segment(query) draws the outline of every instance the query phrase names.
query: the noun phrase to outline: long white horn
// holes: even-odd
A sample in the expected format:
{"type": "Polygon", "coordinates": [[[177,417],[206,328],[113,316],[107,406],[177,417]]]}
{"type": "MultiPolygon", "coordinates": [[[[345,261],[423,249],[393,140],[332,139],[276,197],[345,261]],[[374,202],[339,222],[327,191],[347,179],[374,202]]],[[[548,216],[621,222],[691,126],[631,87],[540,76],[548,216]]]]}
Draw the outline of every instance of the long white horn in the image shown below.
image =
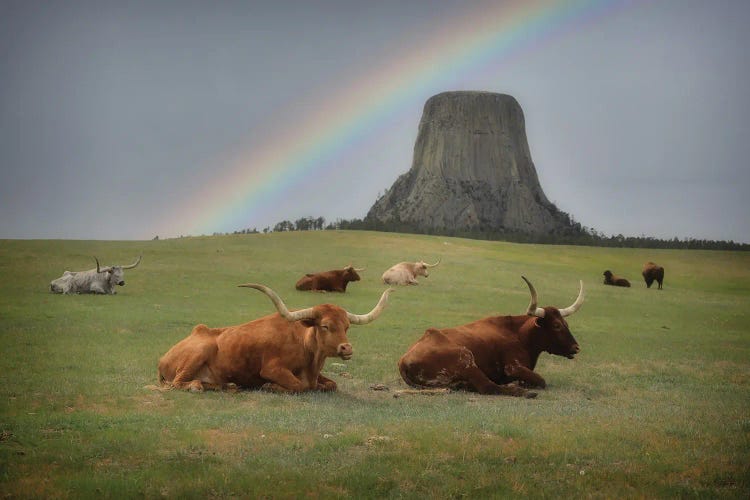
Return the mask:
{"type": "Polygon", "coordinates": [[[358,315],[347,312],[348,318],[351,324],[362,325],[367,324],[375,320],[382,312],[386,306],[388,297],[394,290],[393,288],[389,288],[384,291],[374,309],[368,313],[363,315],[358,315]]]}
{"type": "Polygon", "coordinates": [[[297,321],[305,319],[309,319],[314,318],[313,307],[296,311],[290,312],[280,297],[271,289],[263,285],[252,283],[238,285],[238,287],[244,287],[253,288],[262,292],[268,296],[275,306],[281,316],[291,322],[297,321]]]}
{"type": "Polygon", "coordinates": [[[361,272],[365,270],[367,268],[353,268],[353,270],[357,272],[361,272]]]}
{"type": "Polygon", "coordinates": [[[131,269],[136,267],[140,262],[142,258],[142,255],[140,255],[134,263],[130,265],[126,266],[122,266],[122,269],[131,269]]]}
{"type": "Polygon", "coordinates": [[[579,294],[577,298],[574,303],[570,306],[566,308],[559,310],[562,317],[569,316],[578,311],[584,301],[584,291],[583,284],[582,280],[579,281],[580,285],[579,294]]]}
{"type": "Polygon", "coordinates": [[[426,266],[429,267],[434,267],[438,265],[441,261],[441,256],[435,264],[429,264],[425,263],[426,266]]]}
{"type": "Polygon", "coordinates": [[[531,296],[531,300],[526,313],[527,315],[532,316],[543,318],[545,317],[545,309],[537,307],[537,294],[535,289],[531,283],[523,275],[522,278],[527,284],[530,291],[531,296]]]}

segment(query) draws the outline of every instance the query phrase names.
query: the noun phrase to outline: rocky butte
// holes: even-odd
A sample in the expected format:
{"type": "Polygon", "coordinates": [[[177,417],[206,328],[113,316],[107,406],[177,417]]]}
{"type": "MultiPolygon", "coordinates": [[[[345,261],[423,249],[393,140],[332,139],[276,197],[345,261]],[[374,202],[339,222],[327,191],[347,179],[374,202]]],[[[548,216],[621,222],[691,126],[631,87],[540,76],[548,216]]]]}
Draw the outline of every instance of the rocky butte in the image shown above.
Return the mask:
{"type": "Polygon", "coordinates": [[[571,219],[547,199],[539,182],[527,141],[523,111],[516,99],[509,95],[487,92],[462,91],[443,93],[433,96],[426,102],[420,123],[411,169],[397,179],[390,189],[376,201],[364,220],[371,223],[404,225],[424,232],[451,232],[474,231],[500,233],[517,232],[535,235],[575,232],[571,219]]]}

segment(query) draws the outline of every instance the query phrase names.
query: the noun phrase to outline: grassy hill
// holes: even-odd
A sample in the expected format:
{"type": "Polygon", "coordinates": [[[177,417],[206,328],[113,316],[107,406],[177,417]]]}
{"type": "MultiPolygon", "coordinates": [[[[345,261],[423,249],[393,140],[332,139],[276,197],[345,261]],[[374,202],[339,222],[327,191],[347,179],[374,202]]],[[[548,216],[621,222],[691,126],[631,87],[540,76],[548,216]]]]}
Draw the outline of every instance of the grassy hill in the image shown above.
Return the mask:
{"type": "Polygon", "coordinates": [[[320,231],[191,238],[142,242],[76,241],[0,241],[0,374],[0,493],[13,497],[320,497],[480,497],[484,496],[607,497],[697,496],[748,498],[750,484],[750,254],[738,252],[652,250],[528,245],[387,233],[320,231]],[[275,289],[292,309],[330,301],[356,313],[369,312],[384,288],[380,274],[397,261],[443,261],[418,287],[399,287],[381,318],[367,326],[352,326],[348,334],[355,351],[351,361],[329,360],[324,373],[339,383],[338,393],[288,396],[254,392],[196,394],[154,390],[158,358],[199,323],[215,326],[238,324],[275,311],[265,295],[235,285],[254,280],[275,289]],[[568,306],[576,297],[579,278],[585,282],[586,304],[568,323],[582,350],[574,361],[543,354],[537,369],[549,385],[535,400],[461,393],[393,396],[406,387],[398,375],[397,360],[427,327],[454,326],[493,314],[523,314],[530,296],[520,276],[525,274],[539,291],[540,305],[568,306]],[[95,254],[104,265],[128,263],[143,253],[141,266],[126,272],[126,285],[115,296],[51,295],[47,285],[64,271],[92,268],[95,254]],[[302,274],[351,265],[367,268],[344,295],[297,292],[293,285],[302,274]],[[664,290],[647,289],[640,276],[641,265],[650,259],[666,267],[664,290]],[[631,280],[630,290],[602,285],[602,273],[606,268],[631,280]],[[372,384],[385,384],[391,391],[372,391],[372,384]]]}

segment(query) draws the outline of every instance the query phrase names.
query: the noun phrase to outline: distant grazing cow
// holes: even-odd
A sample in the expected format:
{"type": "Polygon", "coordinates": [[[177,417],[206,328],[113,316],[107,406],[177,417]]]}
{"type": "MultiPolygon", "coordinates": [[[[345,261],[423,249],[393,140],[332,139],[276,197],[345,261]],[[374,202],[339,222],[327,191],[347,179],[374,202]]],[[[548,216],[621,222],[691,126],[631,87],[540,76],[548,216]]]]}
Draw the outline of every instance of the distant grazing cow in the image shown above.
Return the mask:
{"type": "Polygon", "coordinates": [[[290,312],[279,296],[271,289],[263,285],[249,283],[238,286],[253,288],[267,294],[279,312],[241,325],[218,328],[210,328],[202,324],[195,326],[190,335],[171,348],[159,361],[158,371],[161,384],[197,392],[207,389],[222,389],[230,384],[249,389],[262,388],[273,392],[334,391],[337,387],[336,383],[320,374],[327,357],[339,357],[345,360],[352,358],[353,350],[346,336],[350,324],[363,325],[374,321],[384,309],[391,289],[384,291],[374,309],[365,315],[352,314],[335,305],[325,304],[290,312]]]}
{"type": "Polygon", "coordinates": [[[520,381],[524,386],[544,388],[547,382],[533,370],[542,351],[572,359],[579,351],[579,346],[569,330],[565,317],[572,315],[580,308],[584,300],[583,282],[576,300],[570,307],[562,309],[552,307],[538,308],[536,291],[530,282],[523,277],[529,287],[531,299],[526,315],[488,317],[468,324],[452,328],[440,329],[430,328],[423,335],[399,360],[400,375],[406,383],[418,389],[437,388],[463,389],[480,393],[532,397],[537,394],[515,385],[506,385],[514,381],[520,381]]]}
{"type": "Polygon", "coordinates": [[[607,285],[617,286],[624,287],[631,287],[630,283],[627,279],[614,275],[611,271],[607,270],[603,272],[604,278],[605,276],[603,283],[607,285]]]}
{"type": "Polygon", "coordinates": [[[317,273],[308,273],[297,282],[295,286],[297,290],[304,291],[320,291],[345,292],[349,282],[361,280],[358,271],[362,272],[365,268],[355,268],[350,265],[343,269],[317,273]]]}
{"type": "Polygon", "coordinates": [[[90,293],[101,294],[116,294],[115,286],[125,286],[124,275],[124,270],[134,268],[140,263],[142,256],[140,256],[133,264],[125,266],[115,266],[101,267],[97,258],[95,257],[97,268],[89,270],[77,272],[65,271],[61,277],[50,282],[50,291],[54,293],[69,294],[86,294],[90,293]]]}
{"type": "Polygon", "coordinates": [[[441,258],[434,264],[428,264],[424,261],[414,262],[402,262],[391,267],[382,275],[382,279],[385,284],[394,285],[418,285],[417,278],[419,276],[429,277],[427,269],[436,266],[440,263],[441,258]]]}
{"type": "Polygon", "coordinates": [[[656,280],[658,284],[658,289],[662,289],[662,285],[664,276],[664,268],[650,261],[645,263],[643,267],[642,273],[648,289],[652,284],[656,280]]]}

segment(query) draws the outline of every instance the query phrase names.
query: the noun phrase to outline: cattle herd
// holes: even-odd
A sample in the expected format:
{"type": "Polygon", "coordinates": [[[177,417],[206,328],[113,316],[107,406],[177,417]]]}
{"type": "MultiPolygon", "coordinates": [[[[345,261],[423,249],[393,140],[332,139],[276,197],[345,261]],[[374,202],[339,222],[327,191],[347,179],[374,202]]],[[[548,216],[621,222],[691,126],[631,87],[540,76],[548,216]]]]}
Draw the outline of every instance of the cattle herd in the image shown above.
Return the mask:
{"type": "MultiPolygon", "coordinates": [[[[238,286],[260,291],[270,299],[277,312],[240,325],[213,329],[203,324],[196,325],[190,334],[167,351],[158,362],[158,376],[162,386],[199,392],[208,389],[220,390],[233,387],[288,393],[337,390],[336,382],[320,374],[328,357],[338,357],[347,361],[354,353],[347,336],[350,325],[365,325],[376,320],[383,313],[393,288],[386,289],[370,312],[357,315],[331,303],[291,311],[275,291],[261,284],[249,283],[238,286]]],[[[526,277],[522,277],[528,287],[531,299],[525,314],[488,317],[455,327],[427,329],[422,336],[398,361],[399,374],[408,385],[417,389],[442,388],[532,398],[538,394],[530,389],[546,388],[546,380],[534,371],[540,354],[544,352],[573,359],[580,349],[565,319],[578,311],[584,302],[584,288],[581,280],[577,298],[569,307],[539,307],[536,289],[526,277]]],[[[66,271],[50,283],[50,292],[65,294],[116,294],[115,286],[125,286],[123,270],[135,268],[141,261],[140,255],[132,265],[101,267],[97,257],[95,269],[77,272],[66,271]]],[[[359,273],[365,269],[349,265],[342,269],[304,275],[295,285],[296,290],[345,293],[348,283],[360,281],[359,273]]],[[[427,270],[441,263],[440,259],[433,265],[423,261],[398,263],[384,272],[381,280],[388,285],[418,285],[417,277],[430,275],[427,270]]],[[[662,290],[664,268],[648,261],[641,273],[649,289],[655,280],[662,290]]],[[[629,281],[606,270],[603,284],[630,287],[629,281]]]]}
{"type": "MultiPolygon", "coordinates": [[[[645,263],[642,269],[642,275],[646,284],[649,289],[655,280],[658,284],[658,289],[663,289],[664,269],[663,267],[658,265],[650,261],[645,263]]],[[[613,274],[609,269],[603,272],[604,278],[603,284],[608,285],[624,287],[631,287],[630,282],[625,278],[613,274]]]]}

